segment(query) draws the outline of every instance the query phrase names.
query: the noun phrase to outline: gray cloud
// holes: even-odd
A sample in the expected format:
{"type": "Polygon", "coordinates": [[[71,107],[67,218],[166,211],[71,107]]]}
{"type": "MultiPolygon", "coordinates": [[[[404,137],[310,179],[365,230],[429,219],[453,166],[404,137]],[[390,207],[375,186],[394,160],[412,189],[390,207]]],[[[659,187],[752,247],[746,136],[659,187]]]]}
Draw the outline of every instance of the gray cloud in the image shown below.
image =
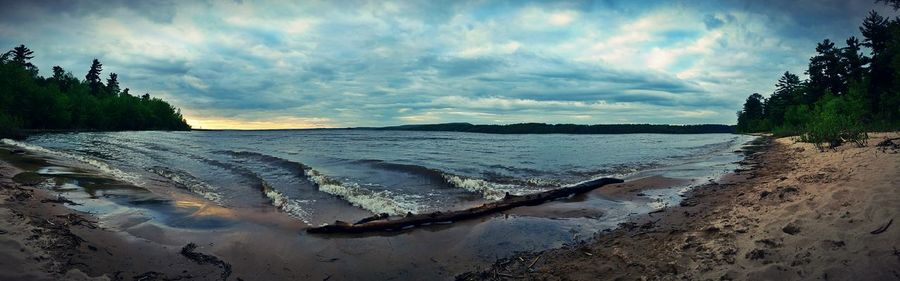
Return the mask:
{"type": "Polygon", "coordinates": [[[596,123],[642,122],[659,123],[734,123],[734,112],[750,92],[770,93],[777,76],[787,70],[801,74],[815,43],[826,37],[839,42],[851,35],[859,36],[856,27],[870,8],[891,15],[889,9],[863,1],[702,1],[698,2],[644,1],[489,1],[354,1],[291,3],[274,0],[190,3],[171,1],[39,1],[10,1],[0,13],[0,44],[10,47],[24,43],[37,52],[36,62],[46,76],[52,65],[60,65],[81,77],[94,56],[104,62],[106,72],[118,72],[124,88],[131,87],[133,93],[148,92],[171,100],[193,120],[230,118],[233,122],[268,120],[315,120],[315,125],[344,126],[372,126],[414,122],[449,122],[504,123],[513,122],[596,123]]]}

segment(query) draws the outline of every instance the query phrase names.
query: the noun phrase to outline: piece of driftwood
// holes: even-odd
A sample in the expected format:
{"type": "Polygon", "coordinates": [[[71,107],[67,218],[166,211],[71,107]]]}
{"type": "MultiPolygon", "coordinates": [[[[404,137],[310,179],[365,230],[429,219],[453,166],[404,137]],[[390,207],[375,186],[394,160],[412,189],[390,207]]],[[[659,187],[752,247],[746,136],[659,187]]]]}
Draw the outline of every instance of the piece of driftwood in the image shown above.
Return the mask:
{"type": "Polygon", "coordinates": [[[565,187],[529,195],[517,196],[508,194],[501,200],[484,204],[480,206],[462,210],[446,212],[436,212],[416,215],[412,214],[393,219],[383,214],[363,219],[354,224],[336,220],[334,224],[308,228],[307,233],[362,233],[366,232],[400,230],[412,227],[431,224],[448,223],[484,216],[522,206],[531,206],[557,199],[587,192],[605,185],[625,182],[621,179],[609,178],[601,178],[569,187],[565,187]]]}
{"type": "Polygon", "coordinates": [[[874,234],[879,234],[885,232],[892,223],[894,219],[890,219],[885,225],[883,225],[875,230],[874,230],[869,233],[874,234]]]}

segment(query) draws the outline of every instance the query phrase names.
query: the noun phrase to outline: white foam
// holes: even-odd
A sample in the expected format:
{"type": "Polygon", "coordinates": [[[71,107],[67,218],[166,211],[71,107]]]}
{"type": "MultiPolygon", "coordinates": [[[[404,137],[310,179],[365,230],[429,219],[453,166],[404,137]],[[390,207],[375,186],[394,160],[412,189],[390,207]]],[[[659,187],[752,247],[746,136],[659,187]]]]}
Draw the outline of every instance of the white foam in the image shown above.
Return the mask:
{"type": "Polygon", "coordinates": [[[492,200],[499,200],[505,197],[506,192],[513,195],[523,195],[530,192],[512,184],[502,184],[489,182],[481,179],[470,178],[453,175],[444,174],[443,176],[446,181],[452,185],[476,193],[480,193],[485,199],[492,200]]]}
{"type": "Polygon", "coordinates": [[[87,164],[100,172],[111,176],[116,179],[133,184],[137,186],[144,186],[145,183],[142,181],[140,177],[133,175],[112,167],[101,161],[88,157],[81,156],[59,151],[47,149],[40,146],[29,144],[8,139],[2,139],[2,143],[8,145],[13,146],[33,152],[71,159],[87,164]]]}
{"type": "Polygon", "coordinates": [[[168,179],[185,187],[192,192],[198,194],[207,199],[221,205],[221,196],[215,192],[216,189],[202,181],[197,179],[191,175],[184,172],[173,171],[162,167],[150,167],[150,171],[168,179]]]}
{"type": "Polygon", "coordinates": [[[289,215],[302,221],[308,225],[311,225],[309,220],[310,214],[302,208],[299,201],[290,199],[289,197],[278,191],[270,187],[264,180],[262,183],[265,195],[270,199],[272,204],[276,207],[287,213],[289,215]]]}
{"type": "Polygon", "coordinates": [[[389,191],[373,191],[362,187],[357,184],[345,184],[330,178],[313,169],[309,169],[304,172],[310,180],[317,184],[319,190],[339,197],[347,201],[353,205],[367,210],[377,214],[383,213],[387,213],[391,215],[402,215],[408,213],[417,213],[423,208],[414,202],[405,197],[399,196],[389,191]]]}

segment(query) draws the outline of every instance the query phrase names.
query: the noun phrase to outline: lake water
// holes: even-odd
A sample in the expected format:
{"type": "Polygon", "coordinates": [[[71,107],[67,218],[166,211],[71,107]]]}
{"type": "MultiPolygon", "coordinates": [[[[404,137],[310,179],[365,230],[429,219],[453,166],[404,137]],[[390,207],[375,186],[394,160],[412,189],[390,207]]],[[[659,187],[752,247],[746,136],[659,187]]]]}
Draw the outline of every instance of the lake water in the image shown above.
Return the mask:
{"type": "Polygon", "coordinates": [[[401,214],[465,208],[501,198],[507,193],[519,195],[550,189],[608,176],[630,178],[650,174],[692,179],[713,179],[734,168],[733,162],[740,160],[740,155],[732,152],[753,137],[732,134],[674,135],[650,134],[606,135],[505,135],[469,133],[353,130],[288,130],[278,131],[116,132],[51,134],[35,135],[20,143],[6,142],[35,150],[44,150],[85,163],[114,178],[161,193],[175,189],[192,193],[227,208],[259,208],[274,207],[305,223],[315,225],[341,220],[351,221],[378,213],[401,214]]]}

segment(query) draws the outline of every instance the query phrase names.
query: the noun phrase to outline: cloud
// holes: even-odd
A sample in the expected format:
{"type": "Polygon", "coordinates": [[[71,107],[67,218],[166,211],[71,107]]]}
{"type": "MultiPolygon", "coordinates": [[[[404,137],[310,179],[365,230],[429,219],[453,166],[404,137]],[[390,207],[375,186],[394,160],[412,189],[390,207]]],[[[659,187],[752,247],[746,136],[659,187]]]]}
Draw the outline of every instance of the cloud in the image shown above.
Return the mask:
{"type": "Polygon", "coordinates": [[[47,76],[52,65],[60,65],[81,78],[94,57],[103,61],[105,73],[118,72],[122,86],[168,99],[183,110],[191,123],[203,127],[263,128],[357,126],[377,126],[411,122],[463,122],[484,123],[537,122],[568,123],[735,123],[734,113],[750,92],[770,93],[778,76],[786,70],[802,74],[815,43],[827,37],[839,42],[852,35],[859,37],[857,26],[870,8],[895,15],[884,6],[861,1],[741,1],[737,0],[688,2],[615,0],[574,2],[512,1],[365,1],[293,3],[273,0],[188,2],[176,1],[64,1],[11,1],[0,13],[0,45],[10,47],[24,43],[37,52],[35,62],[47,76]]]}

